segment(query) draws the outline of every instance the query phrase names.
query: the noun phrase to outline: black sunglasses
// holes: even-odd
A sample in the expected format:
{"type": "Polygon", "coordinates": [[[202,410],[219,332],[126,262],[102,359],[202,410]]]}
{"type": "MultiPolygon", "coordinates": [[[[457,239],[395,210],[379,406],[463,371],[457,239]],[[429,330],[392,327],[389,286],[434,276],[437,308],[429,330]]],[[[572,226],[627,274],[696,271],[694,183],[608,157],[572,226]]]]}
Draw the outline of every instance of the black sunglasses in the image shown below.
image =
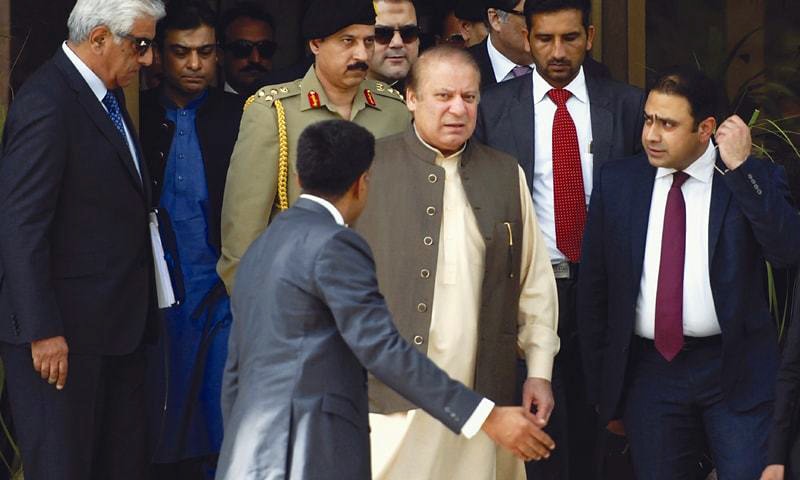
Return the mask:
{"type": "Polygon", "coordinates": [[[138,37],[128,34],[124,35],[121,35],[121,37],[131,41],[133,48],[139,56],[144,56],[147,52],[153,45],[153,39],[148,38],[144,37],[138,37]]]}
{"type": "Polygon", "coordinates": [[[224,50],[230,53],[234,58],[241,59],[247,58],[251,55],[253,48],[257,49],[260,56],[268,59],[272,58],[276,51],[277,45],[274,41],[266,40],[259,42],[253,42],[246,40],[238,40],[229,43],[223,46],[224,50]]]}
{"type": "Polygon", "coordinates": [[[403,42],[407,44],[415,41],[419,38],[420,30],[417,25],[406,25],[401,27],[375,26],[375,41],[383,45],[389,44],[394,36],[395,31],[399,33],[403,42]]]}

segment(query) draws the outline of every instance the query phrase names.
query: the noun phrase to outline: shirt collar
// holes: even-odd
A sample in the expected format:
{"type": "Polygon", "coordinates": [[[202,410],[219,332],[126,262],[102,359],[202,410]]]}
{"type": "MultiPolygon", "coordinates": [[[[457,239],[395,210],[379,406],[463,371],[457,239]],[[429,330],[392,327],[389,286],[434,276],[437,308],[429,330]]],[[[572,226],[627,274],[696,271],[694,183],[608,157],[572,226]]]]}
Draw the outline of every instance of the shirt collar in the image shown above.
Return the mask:
{"type": "MultiPolygon", "coordinates": [[[[564,89],[569,91],[576,99],[583,103],[588,103],[589,99],[583,67],[581,66],[577,75],[564,89]]],[[[533,79],[533,92],[534,104],[537,104],[544,100],[550,90],[554,88],[539,74],[535,69],[532,75],[533,79]]]]}
{"type": "Polygon", "coordinates": [[[93,93],[101,103],[108,91],[103,82],[80,58],[77,54],[74,53],[65,41],[62,45],[62,49],[68,58],[78,71],[81,76],[87,83],[93,93]]]}
{"type": "Polygon", "coordinates": [[[206,89],[196,98],[190,102],[183,108],[178,107],[175,103],[164,95],[162,90],[159,96],[159,100],[164,107],[169,110],[183,110],[196,111],[202,104],[206,99],[208,95],[208,89],[206,89]]]}
{"type": "MultiPolygon", "coordinates": [[[[712,183],[714,168],[716,161],[716,148],[710,139],[708,146],[702,155],[685,169],[683,171],[691,177],[704,183],[712,183]]],[[[677,170],[670,168],[658,168],[655,178],[662,178],[675,172],[677,170]]]]}
{"type": "Polygon", "coordinates": [[[332,203],[325,199],[311,194],[304,193],[300,195],[300,198],[304,198],[314,202],[325,207],[333,217],[337,224],[344,226],[347,226],[344,221],[342,214],[338,210],[332,203]]]}
{"type": "Polygon", "coordinates": [[[495,79],[498,83],[502,82],[505,78],[517,65],[497,50],[493,44],[491,35],[488,36],[487,43],[487,48],[495,79]]]}
{"type": "Polygon", "coordinates": [[[239,93],[226,81],[224,84],[223,90],[226,92],[236,94],[238,95],[239,93]]]}
{"type": "Polygon", "coordinates": [[[422,138],[416,128],[416,125],[413,125],[414,131],[416,135],[419,140],[425,147],[434,152],[440,157],[446,160],[460,155],[462,154],[466,147],[466,143],[456,152],[450,155],[445,157],[443,153],[437,148],[429,144],[424,140],[422,138]]]}

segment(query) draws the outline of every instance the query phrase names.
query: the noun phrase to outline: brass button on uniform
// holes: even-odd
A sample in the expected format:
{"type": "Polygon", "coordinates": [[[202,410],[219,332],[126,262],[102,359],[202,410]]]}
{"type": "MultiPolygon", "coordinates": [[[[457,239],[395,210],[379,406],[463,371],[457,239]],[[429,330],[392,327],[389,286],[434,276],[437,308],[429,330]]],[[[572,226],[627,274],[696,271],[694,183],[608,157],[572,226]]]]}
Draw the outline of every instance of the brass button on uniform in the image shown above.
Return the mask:
{"type": "Polygon", "coordinates": [[[433,206],[428,206],[426,210],[427,215],[431,216],[435,215],[436,211],[436,208],[433,206]]]}
{"type": "Polygon", "coordinates": [[[429,182],[432,183],[436,183],[438,179],[437,175],[435,174],[430,174],[428,177],[429,182]]]}
{"type": "Polygon", "coordinates": [[[421,313],[425,313],[427,310],[427,305],[424,303],[419,303],[417,306],[417,310],[421,313]]]}
{"type": "Polygon", "coordinates": [[[430,272],[428,269],[424,269],[424,268],[420,270],[420,274],[421,278],[426,279],[430,277],[430,272]]]}
{"type": "Polygon", "coordinates": [[[428,236],[425,236],[423,240],[424,245],[429,246],[433,245],[433,241],[432,237],[428,236]]]}
{"type": "Polygon", "coordinates": [[[414,344],[419,345],[421,345],[422,344],[424,340],[422,336],[416,335],[413,339],[414,344]]]}

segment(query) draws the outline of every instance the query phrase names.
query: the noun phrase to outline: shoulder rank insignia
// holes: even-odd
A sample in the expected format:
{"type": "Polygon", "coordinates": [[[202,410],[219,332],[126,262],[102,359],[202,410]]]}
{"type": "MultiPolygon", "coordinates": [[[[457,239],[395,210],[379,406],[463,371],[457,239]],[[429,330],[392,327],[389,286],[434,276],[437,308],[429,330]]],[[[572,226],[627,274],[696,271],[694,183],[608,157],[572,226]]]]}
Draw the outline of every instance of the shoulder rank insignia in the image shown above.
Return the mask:
{"type": "Polygon", "coordinates": [[[377,105],[374,97],[370,89],[366,89],[364,90],[364,94],[366,101],[366,103],[371,106],[374,107],[377,105]]]}
{"type": "Polygon", "coordinates": [[[311,108],[317,108],[321,106],[321,103],[319,95],[317,92],[312,90],[308,94],[308,98],[309,104],[311,108]]]}

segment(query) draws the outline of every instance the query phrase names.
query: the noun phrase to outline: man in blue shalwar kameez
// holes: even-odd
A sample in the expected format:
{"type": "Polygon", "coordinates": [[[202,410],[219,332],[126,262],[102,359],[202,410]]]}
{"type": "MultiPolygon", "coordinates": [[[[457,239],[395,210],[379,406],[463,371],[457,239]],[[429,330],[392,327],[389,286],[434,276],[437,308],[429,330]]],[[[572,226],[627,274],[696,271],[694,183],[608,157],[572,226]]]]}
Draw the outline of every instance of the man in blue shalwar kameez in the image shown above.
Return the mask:
{"type": "Polygon", "coordinates": [[[181,303],[163,311],[163,326],[158,347],[150,356],[150,392],[154,443],[153,478],[160,479],[206,478],[212,476],[223,433],[219,402],[222,372],[227,352],[227,343],[231,320],[229,301],[215,269],[219,251],[221,201],[229,159],[237,134],[242,109],[239,97],[209,88],[216,69],[216,44],[213,13],[203,0],[172,5],[156,31],[165,76],[160,88],[142,95],[142,140],[144,152],[152,172],[156,205],[168,214],[175,239],[176,252],[172,252],[182,278],[185,295],[181,303]]]}

